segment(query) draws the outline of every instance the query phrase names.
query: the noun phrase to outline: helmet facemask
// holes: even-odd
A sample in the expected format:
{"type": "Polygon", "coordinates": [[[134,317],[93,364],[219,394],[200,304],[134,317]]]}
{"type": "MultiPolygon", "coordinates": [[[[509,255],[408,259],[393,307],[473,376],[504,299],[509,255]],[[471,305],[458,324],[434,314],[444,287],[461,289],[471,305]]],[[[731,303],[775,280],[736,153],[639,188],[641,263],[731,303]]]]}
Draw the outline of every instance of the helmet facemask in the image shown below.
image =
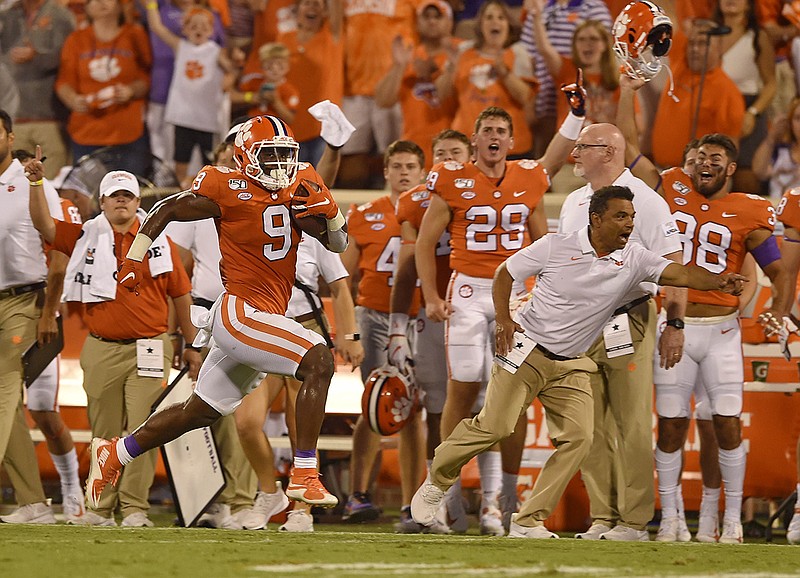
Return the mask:
{"type": "Polygon", "coordinates": [[[294,183],[298,171],[299,159],[299,145],[292,137],[276,137],[272,140],[255,142],[247,151],[248,163],[244,170],[245,174],[262,184],[268,190],[276,190],[288,187],[294,183]]]}

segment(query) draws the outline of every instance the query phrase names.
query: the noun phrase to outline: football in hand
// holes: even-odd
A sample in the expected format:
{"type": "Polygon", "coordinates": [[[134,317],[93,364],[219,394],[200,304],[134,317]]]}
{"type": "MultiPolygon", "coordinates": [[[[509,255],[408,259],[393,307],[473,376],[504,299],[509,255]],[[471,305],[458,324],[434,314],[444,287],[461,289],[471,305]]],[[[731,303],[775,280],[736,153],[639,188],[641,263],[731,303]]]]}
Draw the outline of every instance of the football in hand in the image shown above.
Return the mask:
{"type": "Polygon", "coordinates": [[[323,216],[311,215],[302,217],[298,216],[303,214],[305,210],[305,204],[311,195],[311,191],[308,189],[318,190],[318,184],[307,179],[301,179],[294,193],[291,203],[291,210],[290,212],[292,220],[300,230],[322,241],[327,233],[327,221],[323,216]]]}

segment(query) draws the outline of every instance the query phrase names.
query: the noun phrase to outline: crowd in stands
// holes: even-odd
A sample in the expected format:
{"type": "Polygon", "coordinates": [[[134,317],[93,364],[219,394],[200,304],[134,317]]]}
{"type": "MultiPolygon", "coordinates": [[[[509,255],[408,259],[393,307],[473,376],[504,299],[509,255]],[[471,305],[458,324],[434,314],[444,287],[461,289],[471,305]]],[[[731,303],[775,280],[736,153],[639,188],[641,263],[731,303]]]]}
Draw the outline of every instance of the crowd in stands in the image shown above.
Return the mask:
{"type": "MultiPolygon", "coordinates": [[[[137,234],[140,187],[133,176],[150,174],[156,161],[175,171],[175,186],[186,190],[205,163],[233,168],[233,142],[237,120],[266,114],[283,119],[299,144],[299,160],[315,167],[332,189],[390,189],[388,195],[349,213],[351,246],[329,265],[326,256],[306,256],[313,289],[322,275],[330,286],[343,325],[363,335],[373,331],[382,346],[336,343],[354,367],[360,364],[365,378],[384,358],[395,314],[391,278],[402,247],[415,243],[417,233],[392,212],[402,194],[425,181],[425,175],[438,161],[466,161],[471,151],[477,168],[452,185],[489,176],[493,187],[512,187],[474,135],[483,122],[507,141],[520,189],[535,187],[541,195],[512,215],[509,234],[522,248],[522,239],[547,232],[541,199],[546,189],[568,193],[592,180],[586,174],[591,148],[612,147],[614,166],[624,171],[624,138],[607,123],[618,123],[618,107],[627,96],[636,143],[627,143],[662,169],[687,166],[687,150],[698,151],[697,139],[719,132],[738,150],[732,189],[765,197],[777,204],[787,190],[800,186],[800,4],[781,0],[656,0],[670,18],[674,30],[664,72],[634,92],[620,82],[613,23],[625,0],[0,0],[0,110],[7,111],[13,131],[14,178],[24,179],[21,165],[47,157],[43,175],[75,206],[59,209],[55,191],[45,190],[53,219],[55,245],[45,247],[72,253],[81,242],[78,221],[126,212],[117,230],[126,251],[137,234]],[[308,110],[326,100],[339,106],[355,130],[342,140],[326,137],[318,116],[308,110]],[[109,173],[94,190],[69,167],[87,166],[93,155],[112,149],[119,173],[109,173]],[[576,114],[587,124],[603,124],[596,143],[579,141],[576,114]],[[562,97],[562,86],[582,83],[586,91],[585,109],[562,97]],[[361,289],[374,274],[386,293],[371,303],[361,289]],[[326,154],[336,156],[337,169],[326,171],[326,154]],[[457,154],[436,147],[447,142],[457,154]]],[[[297,396],[298,382],[273,377],[235,416],[214,427],[228,431],[216,434],[238,445],[236,429],[244,449],[231,450],[235,482],[210,510],[206,521],[215,527],[262,529],[271,515],[288,504],[272,468],[253,471],[244,458],[263,465],[273,454],[253,424],[263,423],[268,403],[284,388],[297,396]]],[[[130,313],[140,305],[129,294],[106,313],[99,324],[86,315],[92,331],[87,356],[105,361],[86,373],[92,431],[107,438],[119,435],[130,421],[143,422],[160,388],[160,378],[143,378],[147,390],[135,403],[122,397],[123,369],[111,400],[103,400],[103,376],[117,370],[117,346],[134,342],[114,320],[114,307],[130,313]]],[[[487,331],[473,367],[467,364],[449,378],[462,386],[473,386],[465,408],[443,398],[435,414],[435,436],[413,420],[401,436],[403,506],[398,532],[425,532],[408,507],[435,444],[424,447],[424,435],[438,440],[439,418],[447,434],[479,407],[478,391],[488,371],[480,360],[494,337],[487,331]]],[[[218,278],[210,296],[199,295],[180,262],[212,270],[219,256],[197,257],[197,243],[205,233],[183,230],[180,240],[164,241],[171,281],[149,296],[158,312],[150,327],[135,328],[144,338],[156,334],[167,370],[172,360],[167,326],[167,298],[178,308],[178,320],[189,343],[188,303],[210,307],[222,290],[218,278]]],[[[114,525],[114,508],[120,506],[124,525],[147,526],[147,491],[153,478],[154,453],[136,467],[95,509],[85,510],[74,480],[77,462],[60,457],[75,524],[114,525]]],[[[481,512],[481,533],[505,535],[516,505],[516,480],[495,450],[482,458],[482,482],[487,483],[481,512]]],[[[361,420],[356,428],[355,467],[344,517],[363,522],[379,515],[369,495],[379,438],[361,420]]],[[[26,501],[38,508],[5,521],[49,521],[41,488],[20,472],[18,480],[30,482],[26,501]]],[[[296,507],[285,528],[288,531],[313,531],[310,507],[296,507]]],[[[293,318],[321,332],[319,320],[304,309],[293,318]]],[[[464,516],[437,519],[434,526],[448,534],[464,516]]],[[[644,521],[631,530],[644,534],[653,496],[644,499],[644,521]]],[[[478,277],[487,292],[497,263],[478,277]]],[[[196,374],[200,361],[190,346],[188,362],[196,374]]],[[[474,287],[465,282],[459,297],[470,298],[474,287]]],[[[419,236],[433,247],[447,222],[434,237],[419,236]]],[[[649,463],[643,485],[653,487],[649,463]]]]}

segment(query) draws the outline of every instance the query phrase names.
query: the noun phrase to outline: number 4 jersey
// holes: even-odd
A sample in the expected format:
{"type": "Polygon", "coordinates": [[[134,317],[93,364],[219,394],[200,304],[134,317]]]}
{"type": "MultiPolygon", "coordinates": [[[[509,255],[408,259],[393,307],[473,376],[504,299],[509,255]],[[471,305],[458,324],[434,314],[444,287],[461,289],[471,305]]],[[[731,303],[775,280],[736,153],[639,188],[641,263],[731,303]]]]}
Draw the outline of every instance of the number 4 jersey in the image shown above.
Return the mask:
{"type": "Polygon", "coordinates": [[[533,160],[525,159],[516,161],[507,161],[504,177],[500,179],[490,179],[473,163],[461,164],[451,160],[434,166],[428,177],[427,188],[441,197],[449,205],[452,215],[450,226],[451,238],[451,266],[453,270],[473,277],[492,278],[497,267],[524,246],[531,243],[527,222],[530,214],[536,207],[549,187],[549,178],[543,166],[533,160]]]}
{"type": "Polygon", "coordinates": [[[192,185],[193,192],[211,199],[220,209],[221,217],[216,220],[221,255],[220,270],[225,290],[241,299],[262,312],[285,315],[295,278],[297,248],[302,234],[292,224],[289,207],[294,190],[302,178],[314,181],[325,189],[322,179],[310,165],[301,162],[295,183],[289,187],[271,192],[255,184],[238,171],[218,166],[205,166],[197,175],[192,185]]]}
{"type": "MultiPolygon", "coordinates": [[[[762,228],[773,231],[776,220],[774,208],[768,199],[755,195],[740,193],[731,193],[719,199],[709,200],[694,190],[690,180],[680,168],[673,168],[662,173],[664,194],[680,232],[683,249],[683,264],[696,265],[716,274],[739,273],[747,250],[746,239],[752,231],[762,228]]],[[[688,302],[735,307],[739,304],[737,297],[716,291],[700,291],[689,289],[688,302]]]]}

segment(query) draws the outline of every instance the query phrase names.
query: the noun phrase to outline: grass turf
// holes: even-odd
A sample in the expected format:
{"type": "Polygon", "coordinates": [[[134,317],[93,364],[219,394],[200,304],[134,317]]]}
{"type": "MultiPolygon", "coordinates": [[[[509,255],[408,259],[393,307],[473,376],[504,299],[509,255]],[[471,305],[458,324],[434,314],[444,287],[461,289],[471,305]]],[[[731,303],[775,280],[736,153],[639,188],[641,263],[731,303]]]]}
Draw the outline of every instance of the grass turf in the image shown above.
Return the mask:
{"type": "Polygon", "coordinates": [[[324,578],[331,576],[579,576],[607,577],[624,576],[716,576],[759,577],[800,576],[800,547],[788,546],[781,537],[776,544],[757,542],[736,546],[692,543],[681,544],[588,542],[571,539],[551,540],[521,540],[475,536],[394,535],[391,524],[348,525],[344,524],[318,524],[314,534],[290,534],[277,532],[274,523],[267,532],[171,528],[172,516],[156,515],[157,528],[143,529],[0,525],[0,576],[11,578],[118,578],[200,577],[239,578],[282,576],[324,578]]]}

